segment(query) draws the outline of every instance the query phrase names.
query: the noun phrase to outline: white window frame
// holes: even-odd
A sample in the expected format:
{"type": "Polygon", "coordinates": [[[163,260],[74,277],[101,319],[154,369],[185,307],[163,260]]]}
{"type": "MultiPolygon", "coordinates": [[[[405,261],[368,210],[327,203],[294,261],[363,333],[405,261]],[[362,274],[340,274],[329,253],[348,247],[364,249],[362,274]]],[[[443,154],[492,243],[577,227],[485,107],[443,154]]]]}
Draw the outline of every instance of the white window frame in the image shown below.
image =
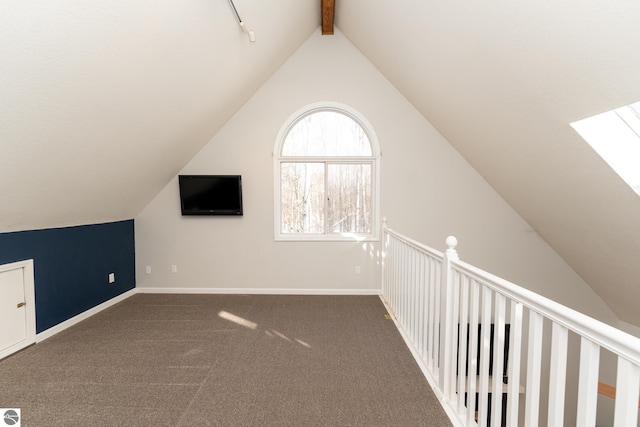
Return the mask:
{"type": "MultiPolygon", "coordinates": [[[[274,157],[274,240],[279,241],[379,241],[380,237],[379,197],[380,167],[380,152],[377,137],[370,123],[359,112],[347,105],[335,102],[318,102],[301,108],[289,117],[281,128],[276,138],[273,159],[274,157]],[[331,164],[354,164],[363,163],[372,165],[371,184],[371,190],[372,228],[370,233],[326,233],[319,234],[309,233],[281,233],[281,164],[293,162],[310,163],[316,162],[325,164],[325,169],[331,164]],[[355,121],[363,130],[367,136],[370,144],[372,153],[371,157],[331,156],[282,156],[283,145],[290,131],[303,118],[316,112],[333,111],[344,115],[355,121]]],[[[327,177],[325,174],[325,189],[327,177]]]]}

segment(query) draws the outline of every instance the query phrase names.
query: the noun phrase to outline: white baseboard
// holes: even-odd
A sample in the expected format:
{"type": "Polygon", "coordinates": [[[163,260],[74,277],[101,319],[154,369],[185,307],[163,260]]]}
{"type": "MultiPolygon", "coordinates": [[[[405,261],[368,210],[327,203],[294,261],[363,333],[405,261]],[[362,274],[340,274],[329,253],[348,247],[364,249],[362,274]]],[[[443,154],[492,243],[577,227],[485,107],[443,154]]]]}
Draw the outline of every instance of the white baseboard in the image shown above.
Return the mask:
{"type": "Polygon", "coordinates": [[[155,293],[178,294],[236,294],[277,295],[381,295],[381,289],[302,289],[280,288],[168,288],[146,287],[136,288],[138,293],[155,293]]]}
{"type": "Polygon", "coordinates": [[[101,311],[130,297],[137,293],[137,289],[134,288],[109,300],[75,316],[44,331],[40,333],[36,334],[36,338],[35,342],[37,343],[41,342],[66,329],[96,314],[101,311]]]}

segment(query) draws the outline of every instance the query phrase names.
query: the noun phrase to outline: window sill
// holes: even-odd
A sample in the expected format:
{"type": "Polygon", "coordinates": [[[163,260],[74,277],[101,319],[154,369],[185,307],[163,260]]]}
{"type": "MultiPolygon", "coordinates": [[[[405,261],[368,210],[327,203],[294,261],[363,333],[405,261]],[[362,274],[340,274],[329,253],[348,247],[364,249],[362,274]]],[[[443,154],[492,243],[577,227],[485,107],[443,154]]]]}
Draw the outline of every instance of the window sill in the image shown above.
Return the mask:
{"type": "Polygon", "coordinates": [[[323,241],[332,242],[375,242],[380,241],[379,236],[371,235],[362,235],[350,234],[344,233],[346,234],[311,234],[307,235],[295,234],[279,234],[274,237],[274,241],[285,241],[292,242],[290,241],[307,242],[319,242],[323,241]]]}

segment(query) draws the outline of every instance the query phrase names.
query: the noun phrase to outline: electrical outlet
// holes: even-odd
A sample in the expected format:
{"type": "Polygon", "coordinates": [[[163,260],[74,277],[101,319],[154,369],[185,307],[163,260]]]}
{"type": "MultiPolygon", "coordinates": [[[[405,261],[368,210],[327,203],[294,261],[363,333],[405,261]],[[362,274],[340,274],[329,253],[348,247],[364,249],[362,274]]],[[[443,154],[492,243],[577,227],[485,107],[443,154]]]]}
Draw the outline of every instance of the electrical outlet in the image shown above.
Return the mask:
{"type": "Polygon", "coordinates": [[[357,275],[361,274],[361,270],[360,266],[356,266],[355,269],[355,274],[357,275]]]}
{"type": "Polygon", "coordinates": [[[171,265],[171,272],[173,273],[177,273],[177,266],[175,265],[171,265]]]}
{"type": "Polygon", "coordinates": [[[115,282],[115,273],[109,273],[108,277],[108,281],[110,284],[115,282]]]}
{"type": "Polygon", "coordinates": [[[147,274],[151,274],[151,266],[146,266],[145,269],[145,273],[147,274]]]}

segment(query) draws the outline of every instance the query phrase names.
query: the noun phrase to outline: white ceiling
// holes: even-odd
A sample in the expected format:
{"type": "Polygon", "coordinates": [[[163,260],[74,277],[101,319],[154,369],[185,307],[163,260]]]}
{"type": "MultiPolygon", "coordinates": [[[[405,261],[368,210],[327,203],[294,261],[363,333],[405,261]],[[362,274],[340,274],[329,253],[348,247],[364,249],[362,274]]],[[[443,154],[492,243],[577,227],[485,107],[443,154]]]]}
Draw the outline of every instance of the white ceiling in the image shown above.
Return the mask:
{"type": "MultiPolygon", "coordinates": [[[[5,0],[0,18],[0,190],[0,232],[90,223],[135,217],[141,210],[320,24],[320,0],[234,0],[241,16],[258,40],[253,45],[241,31],[226,0],[133,0],[128,2],[65,0],[5,0]]],[[[640,325],[640,284],[640,222],[640,200],[574,132],[569,122],[640,100],[640,2],[627,0],[612,2],[575,0],[524,2],[438,2],[430,0],[338,0],[336,7],[336,25],[530,224],[582,276],[624,321],[640,325]]]]}

